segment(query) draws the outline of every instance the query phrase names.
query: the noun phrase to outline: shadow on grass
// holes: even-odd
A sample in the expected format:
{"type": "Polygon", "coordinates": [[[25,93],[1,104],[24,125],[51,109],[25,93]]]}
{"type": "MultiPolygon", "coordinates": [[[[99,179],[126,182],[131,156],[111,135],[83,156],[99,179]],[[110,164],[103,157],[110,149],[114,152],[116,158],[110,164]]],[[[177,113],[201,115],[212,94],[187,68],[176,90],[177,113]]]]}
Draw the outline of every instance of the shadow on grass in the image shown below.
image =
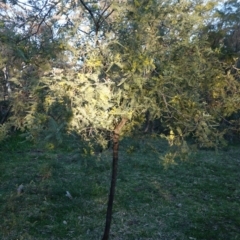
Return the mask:
{"type": "MultiPolygon", "coordinates": [[[[194,158],[175,166],[170,166],[167,170],[163,168],[158,156],[152,149],[163,151],[168,147],[162,140],[149,138],[137,140],[127,139],[123,141],[120,150],[119,170],[111,234],[111,239],[117,240],[146,239],[202,239],[211,240],[240,239],[240,221],[238,211],[240,207],[240,194],[238,148],[233,148],[227,153],[221,151],[218,155],[210,151],[200,151],[194,158]]],[[[63,149],[48,151],[29,144],[21,145],[13,140],[8,142],[8,148],[0,147],[3,154],[1,158],[0,193],[0,212],[2,219],[0,226],[0,238],[9,240],[16,239],[100,239],[104,228],[104,224],[110,180],[111,158],[111,152],[107,151],[94,156],[78,155],[78,157],[63,149]],[[24,192],[18,195],[16,189],[20,184],[24,184],[24,192]],[[72,194],[72,200],[66,196],[66,190],[72,194]]]]}

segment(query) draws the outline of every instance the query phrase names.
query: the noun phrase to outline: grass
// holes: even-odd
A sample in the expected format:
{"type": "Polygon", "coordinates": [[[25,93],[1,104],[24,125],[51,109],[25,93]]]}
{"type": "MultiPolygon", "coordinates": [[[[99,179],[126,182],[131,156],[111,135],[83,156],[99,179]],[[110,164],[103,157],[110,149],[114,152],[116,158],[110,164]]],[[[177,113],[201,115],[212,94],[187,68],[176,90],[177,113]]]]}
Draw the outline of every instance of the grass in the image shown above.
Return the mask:
{"type": "MultiPolygon", "coordinates": [[[[164,169],[157,154],[153,151],[152,147],[161,151],[167,148],[166,144],[161,140],[148,138],[146,142],[127,139],[121,143],[119,170],[110,240],[158,240],[240,240],[240,151],[237,146],[231,147],[226,151],[216,153],[212,151],[201,150],[189,160],[164,169]]],[[[0,146],[0,239],[5,240],[21,239],[25,240],[32,239],[71,239],[94,240],[101,239],[104,228],[111,167],[111,151],[106,151],[96,156],[76,155],[64,149],[48,151],[26,143],[23,144],[17,138],[9,140],[0,146]],[[17,194],[17,189],[20,184],[24,184],[24,190],[21,194],[17,194]],[[71,199],[66,196],[66,191],[70,192],[73,198],[71,199]]]]}

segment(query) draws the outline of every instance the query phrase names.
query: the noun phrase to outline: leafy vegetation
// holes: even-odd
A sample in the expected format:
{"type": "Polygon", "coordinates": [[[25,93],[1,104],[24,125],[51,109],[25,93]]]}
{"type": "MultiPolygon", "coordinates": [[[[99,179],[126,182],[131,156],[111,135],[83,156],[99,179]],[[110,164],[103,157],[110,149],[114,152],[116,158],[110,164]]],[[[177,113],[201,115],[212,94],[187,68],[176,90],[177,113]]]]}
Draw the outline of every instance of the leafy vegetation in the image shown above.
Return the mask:
{"type": "Polygon", "coordinates": [[[147,112],[150,120],[158,119],[165,134],[172,144],[177,144],[181,149],[186,145],[185,138],[192,135],[200,147],[216,147],[220,144],[225,144],[224,137],[232,139],[231,135],[238,136],[239,87],[237,62],[238,58],[238,30],[237,14],[238,4],[234,1],[226,3],[220,9],[216,1],[191,1],[185,0],[180,2],[152,0],[147,2],[139,0],[137,1],[100,1],[98,5],[93,1],[86,3],[82,1],[77,2],[51,1],[25,4],[19,1],[2,3],[1,24],[2,47],[1,51],[2,87],[2,111],[1,121],[7,128],[14,127],[28,132],[28,139],[61,142],[66,132],[79,135],[85,140],[91,140],[105,147],[107,143],[106,138],[123,118],[128,119],[123,129],[123,134],[128,134],[145,121],[144,117],[147,112]],[[10,16],[6,13],[5,8],[12,11],[10,16]],[[22,8],[21,17],[17,11],[22,8]]]}
{"type": "MultiPolygon", "coordinates": [[[[217,154],[213,151],[202,150],[194,155],[187,161],[164,168],[159,156],[159,152],[167,151],[167,142],[147,137],[140,137],[140,139],[125,139],[120,150],[119,170],[111,235],[111,239],[207,239],[232,240],[240,238],[240,221],[238,210],[240,206],[239,161],[239,147],[231,147],[226,151],[221,151],[217,154]]],[[[1,171],[0,182],[1,190],[0,195],[1,233],[0,238],[4,240],[23,239],[100,239],[103,227],[110,178],[109,171],[111,167],[111,152],[107,150],[102,153],[92,156],[81,154],[77,156],[67,149],[48,151],[26,143],[19,143],[19,139],[14,138],[7,141],[1,147],[1,171]],[[20,184],[24,184],[24,191],[18,195],[17,190],[20,184]],[[66,196],[66,190],[71,194],[72,199],[66,196]]]]}
{"type": "MultiPolygon", "coordinates": [[[[197,149],[213,149],[218,150],[226,146],[228,141],[239,140],[240,83],[239,78],[239,24],[238,17],[239,3],[235,0],[227,2],[223,1],[159,0],[128,0],[74,1],[64,0],[30,1],[26,2],[9,0],[0,3],[0,82],[1,86],[0,119],[0,140],[2,141],[13,131],[21,131],[23,136],[39,146],[45,145],[48,150],[57,148],[65,144],[78,146],[86,155],[96,153],[98,148],[101,153],[112,141],[113,149],[112,174],[105,228],[102,240],[108,240],[109,236],[117,177],[119,144],[121,140],[143,129],[145,124],[159,122],[158,132],[171,146],[160,158],[166,166],[173,164],[179,159],[186,160],[197,149]]],[[[52,176],[53,167],[47,165],[40,171],[44,181],[52,176]]],[[[125,150],[130,153],[134,151],[134,147],[125,150]]],[[[23,187],[20,185],[18,190],[20,195],[23,187]]]]}

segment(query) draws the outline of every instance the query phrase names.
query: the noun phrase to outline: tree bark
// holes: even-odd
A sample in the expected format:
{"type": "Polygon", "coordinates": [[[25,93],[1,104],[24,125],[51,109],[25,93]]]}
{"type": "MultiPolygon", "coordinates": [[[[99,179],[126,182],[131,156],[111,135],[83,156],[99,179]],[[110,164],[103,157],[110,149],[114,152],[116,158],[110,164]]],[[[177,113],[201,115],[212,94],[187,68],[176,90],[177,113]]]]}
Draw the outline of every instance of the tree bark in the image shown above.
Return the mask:
{"type": "Polygon", "coordinates": [[[113,199],[114,201],[115,190],[117,177],[118,161],[119,141],[119,135],[123,126],[124,126],[127,121],[126,117],[125,119],[124,117],[119,124],[118,124],[114,130],[113,135],[113,150],[112,169],[112,174],[110,190],[108,202],[107,212],[106,217],[106,221],[104,234],[102,238],[102,240],[108,240],[109,238],[110,229],[112,217],[113,199]]]}
{"type": "Polygon", "coordinates": [[[4,124],[7,119],[12,108],[12,104],[8,109],[7,111],[3,116],[0,122],[0,124],[4,124]]]}

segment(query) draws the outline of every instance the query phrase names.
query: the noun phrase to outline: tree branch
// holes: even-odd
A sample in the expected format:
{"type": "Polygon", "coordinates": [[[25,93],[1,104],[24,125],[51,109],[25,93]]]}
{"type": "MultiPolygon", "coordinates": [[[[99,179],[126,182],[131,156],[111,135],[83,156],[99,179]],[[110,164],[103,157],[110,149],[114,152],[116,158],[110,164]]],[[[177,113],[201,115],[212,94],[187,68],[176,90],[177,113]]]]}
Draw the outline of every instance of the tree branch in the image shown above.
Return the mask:
{"type": "MultiPolygon", "coordinates": [[[[33,36],[39,33],[40,28],[43,23],[43,21],[44,23],[47,17],[51,11],[58,3],[55,3],[55,4],[51,6],[47,12],[43,17],[39,24],[38,25],[37,30],[31,34],[27,36],[26,36],[18,41],[17,44],[27,39],[28,39],[33,36]]],[[[48,1],[46,1],[45,5],[43,6],[45,6],[48,1]]]]}
{"type": "Polygon", "coordinates": [[[114,133],[119,135],[119,133],[120,133],[122,128],[128,120],[127,118],[122,118],[121,121],[114,130],[114,133]]]}
{"type": "Polygon", "coordinates": [[[88,7],[83,0],[80,0],[81,3],[84,7],[89,13],[94,22],[94,24],[96,28],[96,34],[97,34],[99,26],[98,25],[98,20],[97,22],[93,14],[93,13],[90,9],[89,7],[88,9],[88,7]]]}

